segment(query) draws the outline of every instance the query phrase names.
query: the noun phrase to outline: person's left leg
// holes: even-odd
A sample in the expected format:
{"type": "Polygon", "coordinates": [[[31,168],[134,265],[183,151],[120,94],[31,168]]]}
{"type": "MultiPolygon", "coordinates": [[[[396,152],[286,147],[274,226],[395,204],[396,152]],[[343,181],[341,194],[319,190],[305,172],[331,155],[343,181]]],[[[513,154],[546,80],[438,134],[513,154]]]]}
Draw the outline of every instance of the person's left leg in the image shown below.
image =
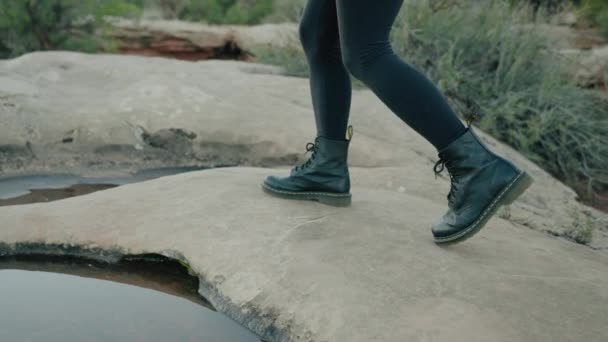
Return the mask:
{"type": "Polygon", "coordinates": [[[315,117],[317,136],[333,140],[343,140],[347,132],[351,102],[352,89],[350,76],[344,66],[340,46],[336,5],[335,0],[308,0],[299,25],[299,37],[308,62],[310,73],[310,89],[315,117]]]}
{"type": "Polygon", "coordinates": [[[362,81],[399,117],[438,149],[442,149],[465,132],[465,127],[437,88],[426,76],[411,65],[406,63],[394,53],[389,40],[390,31],[404,0],[384,0],[377,2],[366,0],[336,0],[342,55],[346,68],[355,77],[362,81]]]}
{"type": "Polygon", "coordinates": [[[447,168],[451,177],[452,187],[448,196],[449,211],[432,228],[436,243],[450,243],[467,239],[479,231],[500,206],[512,203],[532,182],[531,178],[508,161],[489,150],[473,132],[471,128],[465,128],[438,89],[420,72],[400,59],[393,51],[388,38],[394,21],[404,0],[384,0],[380,2],[365,0],[336,0],[342,55],[345,65],[351,74],[362,81],[397,115],[438,149],[440,161],[435,168],[436,174],[447,168]]]}
{"type": "Polygon", "coordinates": [[[308,0],[299,28],[301,42],[310,67],[310,87],[317,129],[317,136],[314,142],[307,144],[307,150],[312,152],[309,159],[304,163],[293,168],[288,177],[268,176],[262,184],[263,190],[272,195],[283,198],[301,200],[314,200],[331,206],[347,206],[351,204],[350,179],[348,167],[348,150],[353,131],[348,129],[348,123],[351,100],[351,85],[350,76],[344,66],[341,53],[336,6],[335,0],[308,0]]]}

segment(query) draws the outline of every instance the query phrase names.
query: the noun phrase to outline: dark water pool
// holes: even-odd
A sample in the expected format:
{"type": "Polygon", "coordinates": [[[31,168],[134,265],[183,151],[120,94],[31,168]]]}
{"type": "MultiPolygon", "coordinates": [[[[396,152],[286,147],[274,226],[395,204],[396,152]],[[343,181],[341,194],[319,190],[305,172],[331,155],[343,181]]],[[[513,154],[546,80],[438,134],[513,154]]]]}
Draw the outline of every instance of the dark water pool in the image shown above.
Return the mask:
{"type": "Polygon", "coordinates": [[[142,170],[131,175],[118,177],[101,177],[89,178],[76,175],[68,174],[29,175],[12,177],[0,177],[0,206],[16,205],[41,202],[48,202],[71,197],[83,195],[97,191],[104,190],[126,184],[144,181],[170,175],[207,169],[204,167],[168,167],[166,168],[161,168],[142,170]]]}
{"type": "MultiPolygon", "coordinates": [[[[0,261],[0,341],[13,342],[27,342],[136,341],[148,342],[185,341],[210,342],[261,342],[254,334],[230,319],[212,310],[207,302],[196,294],[192,277],[185,276],[182,271],[165,274],[150,271],[150,267],[136,262],[120,269],[86,262],[60,263],[25,262],[13,259],[0,261]]],[[[162,264],[157,270],[163,270],[162,264]]]]}

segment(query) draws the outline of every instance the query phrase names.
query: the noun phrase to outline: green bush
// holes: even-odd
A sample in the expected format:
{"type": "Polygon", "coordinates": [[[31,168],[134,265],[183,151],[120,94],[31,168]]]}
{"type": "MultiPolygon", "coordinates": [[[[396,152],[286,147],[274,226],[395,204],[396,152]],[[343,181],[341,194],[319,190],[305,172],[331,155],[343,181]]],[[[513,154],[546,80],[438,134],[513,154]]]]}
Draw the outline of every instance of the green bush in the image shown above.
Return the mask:
{"type": "Polygon", "coordinates": [[[270,48],[264,47],[256,49],[254,53],[256,61],[263,63],[281,66],[283,70],[283,74],[287,76],[300,77],[309,77],[309,66],[301,46],[297,46],[297,42],[293,42],[290,47],[282,48],[270,48]]]}
{"type": "Polygon", "coordinates": [[[528,4],[532,6],[534,10],[538,10],[542,9],[551,12],[553,12],[558,10],[565,5],[574,4],[578,5],[580,2],[580,0],[509,0],[509,3],[513,6],[518,6],[524,4],[528,4]]]}
{"type": "Polygon", "coordinates": [[[188,3],[188,0],[155,0],[156,4],[159,8],[161,12],[164,19],[177,19],[185,9],[188,3]]]}
{"type": "Polygon", "coordinates": [[[446,94],[451,95],[455,104],[465,116],[477,111],[483,113],[478,125],[497,138],[511,145],[569,185],[578,189],[583,181],[589,190],[594,187],[603,188],[608,187],[608,145],[603,142],[608,126],[608,101],[601,98],[597,92],[580,88],[574,83],[569,66],[547,47],[546,39],[532,26],[525,28],[520,24],[523,18],[530,18],[529,9],[522,6],[509,11],[500,0],[481,6],[474,1],[464,1],[467,5],[436,12],[430,11],[427,0],[408,4],[403,20],[409,25],[409,29],[395,30],[397,47],[408,60],[424,69],[446,94]]]}
{"type": "Polygon", "coordinates": [[[608,36],[608,1],[604,0],[582,0],[581,10],[584,15],[589,18],[592,22],[598,26],[604,35],[608,36]]]}
{"type": "Polygon", "coordinates": [[[511,145],[572,187],[579,189],[583,181],[588,189],[608,187],[608,145],[603,142],[608,126],[608,101],[601,98],[597,92],[579,88],[574,82],[568,65],[547,47],[546,41],[533,26],[526,28],[520,24],[523,18],[530,18],[528,7],[508,10],[500,0],[481,6],[474,1],[464,1],[468,5],[435,12],[430,11],[427,0],[408,4],[403,20],[409,25],[409,29],[395,30],[397,47],[408,60],[424,69],[446,94],[451,95],[455,105],[466,115],[475,112],[483,112],[478,125],[497,138],[511,145]]]}
{"type": "Polygon", "coordinates": [[[247,3],[242,1],[238,2],[227,11],[226,16],[226,22],[231,23],[247,24],[248,25],[260,23],[263,19],[271,13],[273,9],[273,0],[257,0],[252,3],[247,3]]]}
{"type": "Polygon", "coordinates": [[[108,15],[137,15],[139,11],[136,1],[116,0],[25,0],[21,1],[0,1],[0,58],[12,57],[32,51],[60,49],[90,52],[97,50],[103,43],[96,40],[94,33],[102,24],[102,17],[108,15]]]}
{"type": "Polygon", "coordinates": [[[296,22],[300,19],[307,0],[275,0],[274,8],[272,14],[266,17],[265,21],[274,22],[296,22]]]}
{"type": "MultiPolygon", "coordinates": [[[[394,28],[392,38],[396,52],[427,75],[445,93],[456,110],[465,118],[479,117],[477,125],[498,139],[512,146],[555,176],[574,188],[587,190],[579,192],[583,196],[590,195],[591,189],[608,189],[608,146],[605,142],[605,136],[608,131],[608,101],[595,91],[580,88],[574,83],[570,66],[547,47],[546,38],[540,36],[534,25],[521,25],[534,17],[529,7],[511,7],[506,1],[488,1],[481,4],[475,0],[463,0],[452,6],[436,7],[437,1],[418,0],[407,2],[394,28]]],[[[290,74],[302,74],[303,55],[290,52],[284,56],[266,60],[281,63],[290,74]]],[[[267,55],[259,55],[260,61],[264,62],[267,55]]]]}
{"type": "Polygon", "coordinates": [[[260,23],[263,19],[272,13],[274,4],[274,0],[258,0],[254,1],[248,0],[190,0],[185,6],[180,16],[181,19],[196,21],[203,21],[212,24],[241,24],[248,25],[260,23]]]}

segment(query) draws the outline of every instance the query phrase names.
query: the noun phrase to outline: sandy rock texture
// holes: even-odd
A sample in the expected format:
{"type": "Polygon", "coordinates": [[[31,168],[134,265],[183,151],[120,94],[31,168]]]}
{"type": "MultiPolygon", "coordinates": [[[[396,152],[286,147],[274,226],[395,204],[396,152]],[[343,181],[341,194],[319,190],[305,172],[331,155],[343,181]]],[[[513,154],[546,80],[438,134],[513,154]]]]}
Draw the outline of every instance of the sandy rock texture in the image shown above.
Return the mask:
{"type": "Polygon", "coordinates": [[[37,253],[71,255],[115,262],[126,255],[154,253],[185,261],[201,281],[200,292],[220,310],[270,342],[401,341],[605,341],[608,310],[608,241],[604,215],[578,204],[575,193],[514,150],[479,132],[491,147],[530,172],[536,182],[521,199],[497,215],[479,235],[463,244],[441,249],[432,242],[429,224],[445,210],[449,181],[445,175],[435,179],[432,168],[437,156],[433,148],[389,111],[371,92],[363,90],[354,93],[351,122],[355,129],[350,155],[353,207],[333,208],[310,202],[294,202],[272,198],[262,192],[259,184],[267,174],[286,174],[290,166],[305,159],[305,144],[316,136],[307,80],[279,76],[273,67],[230,61],[187,62],[157,58],[55,52],[30,54],[0,63],[0,176],[30,173],[68,172],[87,175],[127,172],[154,166],[190,165],[235,166],[171,176],[50,203],[0,207],[0,255],[37,253]],[[590,246],[581,246],[561,237],[591,222],[597,225],[590,246]]]}
{"type": "MultiPolygon", "coordinates": [[[[305,159],[305,144],[315,136],[308,80],[279,76],[272,67],[242,62],[222,61],[187,62],[158,58],[50,52],[29,54],[16,59],[0,62],[0,175],[11,175],[30,173],[65,172],[92,176],[129,172],[144,168],[177,165],[286,167],[305,159]]],[[[349,160],[353,167],[376,169],[373,177],[352,180],[356,184],[367,185],[393,192],[401,192],[442,203],[449,188],[447,177],[433,178],[432,167],[437,158],[435,150],[387,109],[371,92],[364,90],[354,93],[351,121],[355,129],[349,160]]],[[[601,249],[608,248],[606,216],[578,204],[575,193],[512,149],[481,133],[490,145],[530,172],[537,181],[522,200],[501,215],[518,224],[557,235],[565,235],[573,229],[591,222],[596,226],[590,246],[601,249]]]]}
{"type": "Polygon", "coordinates": [[[352,168],[352,175],[355,180],[353,206],[348,208],[332,208],[312,202],[285,201],[263,194],[259,184],[265,175],[287,170],[239,167],[180,174],[51,203],[0,208],[0,255],[38,253],[82,256],[114,262],[126,255],[157,253],[186,262],[200,280],[200,292],[218,309],[270,342],[285,341],[329,342],[410,341],[414,342],[525,341],[605,341],[608,337],[605,325],[608,312],[608,255],[531,229],[496,217],[478,236],[462,244],[442,249],[434,244],[429,230],[431,221],[445,210],[442,199],[422,195],[415,185],[431,182],[432,176],[418,174],[405,167],[352,168]],[[383,183],[391,178],[407,187],[402,193],[383,183]]]}

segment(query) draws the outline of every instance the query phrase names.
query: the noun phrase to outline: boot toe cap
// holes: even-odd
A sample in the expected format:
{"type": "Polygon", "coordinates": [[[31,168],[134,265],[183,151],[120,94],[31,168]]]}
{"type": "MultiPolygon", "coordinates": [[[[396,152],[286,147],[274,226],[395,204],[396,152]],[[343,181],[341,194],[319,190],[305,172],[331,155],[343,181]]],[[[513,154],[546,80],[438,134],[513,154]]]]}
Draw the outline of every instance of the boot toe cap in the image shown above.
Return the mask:
{"type": "Polygon", "coordinates": [[[433,223],[432,228],[432,232],[434,237],[439,239],[443,238],[447,238],[459,233],[467,226],[465,225],[458,224],[460,220],[457,214],[450,210],[440,219],[433,223]]]}
{"type": "Polygon", "coordinates": [[[264,180],[264,185],[267,186],[274,188],[281,189],[281,185],[280,187],[281,182],[281,178],[277,176],[267,176],[264,180]]]}
{"type": "Polygon", "coordinates": [[[264,186],[273,190],[293,192],[302,191],[293,180],[289,177],[267,176],[264,181],[264,186]]]}
{"type": "Polygon", "coordinates": [[[458,233],[461,230],[457,228],[459,227],[455,227],[444,222],[433,223],[432,230],[433,236],[436,238],[446,238],[458,233]]]}

